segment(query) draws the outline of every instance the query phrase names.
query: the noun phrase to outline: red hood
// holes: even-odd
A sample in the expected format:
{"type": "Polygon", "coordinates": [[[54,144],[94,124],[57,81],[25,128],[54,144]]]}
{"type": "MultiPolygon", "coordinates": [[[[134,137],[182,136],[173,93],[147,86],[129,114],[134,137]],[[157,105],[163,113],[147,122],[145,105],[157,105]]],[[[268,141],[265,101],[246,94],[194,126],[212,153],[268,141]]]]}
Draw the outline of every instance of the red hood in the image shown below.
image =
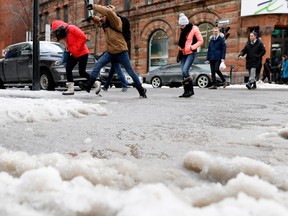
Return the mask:
{"type": "Polygon", "coordinates": [[[54,20],[52,23],[52,31],[56,30],[59,26],[63,26],[66,27],[69,25],[63,21],[59,20],[54,20]]]}

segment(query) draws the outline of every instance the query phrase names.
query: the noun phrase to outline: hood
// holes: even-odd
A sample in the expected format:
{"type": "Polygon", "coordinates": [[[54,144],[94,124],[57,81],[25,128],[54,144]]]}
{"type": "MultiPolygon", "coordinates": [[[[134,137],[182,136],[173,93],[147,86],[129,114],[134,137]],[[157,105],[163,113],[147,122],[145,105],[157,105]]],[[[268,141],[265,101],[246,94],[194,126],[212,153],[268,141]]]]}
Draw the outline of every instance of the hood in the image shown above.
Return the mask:
{"type": "Polygon", "coordinates": [[[52,23],[52,31],[56,30],[59,26],[63,26],[66,27],[69,25],[63,21],[59,20],[54,20],[52,23]]]}

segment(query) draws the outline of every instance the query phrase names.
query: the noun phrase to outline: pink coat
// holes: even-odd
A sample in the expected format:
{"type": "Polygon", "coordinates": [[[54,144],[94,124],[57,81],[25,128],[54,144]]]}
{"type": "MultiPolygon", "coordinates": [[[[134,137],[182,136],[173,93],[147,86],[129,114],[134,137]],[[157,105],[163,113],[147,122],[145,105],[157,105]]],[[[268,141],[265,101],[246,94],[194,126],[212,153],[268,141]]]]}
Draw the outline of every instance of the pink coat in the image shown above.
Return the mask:
{"type": "Polygon", "coordinates": [[[204,41],[200,31],[198,27],[195,25],[194,24],[189,34],[188,35],[186,40],[184,49],[180,49],[182,48],[178,46],[178,49],[183,51],[183,55],[188,55],[194,52],[195,52],[195,50],[202,45],[203,45],[204,41]],[[197,43],[196,43],[192,45],[193,38],[195,35],[197,39],[197,43]]]}

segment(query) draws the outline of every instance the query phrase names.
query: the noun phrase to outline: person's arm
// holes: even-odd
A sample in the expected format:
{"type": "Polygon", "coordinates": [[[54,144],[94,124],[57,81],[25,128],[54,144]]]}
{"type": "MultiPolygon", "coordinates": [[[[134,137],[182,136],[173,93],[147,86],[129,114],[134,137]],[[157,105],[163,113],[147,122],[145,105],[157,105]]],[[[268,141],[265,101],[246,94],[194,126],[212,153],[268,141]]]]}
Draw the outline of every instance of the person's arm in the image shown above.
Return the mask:
{"type": "Polygon", "coordinates": [[[197,41],[196,43],[191,45],[190,49],[193,51],[198,49],[198,46],[199,48],[202,44],[203,46],[204,41],[201,33],[198,27],[197,26],[193,26],[193,28],[196,28],[195,33],[193,36],[193,38],[195,34],[197,41]]]}

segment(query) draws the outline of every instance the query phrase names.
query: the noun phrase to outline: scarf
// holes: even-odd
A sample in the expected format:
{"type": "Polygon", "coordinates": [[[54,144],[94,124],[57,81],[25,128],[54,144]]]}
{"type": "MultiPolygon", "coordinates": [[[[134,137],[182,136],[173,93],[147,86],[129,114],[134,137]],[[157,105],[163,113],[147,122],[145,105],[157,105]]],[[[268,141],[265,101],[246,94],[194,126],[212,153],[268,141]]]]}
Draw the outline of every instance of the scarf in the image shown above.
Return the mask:
{"type": "Polygon", "coordinates": [[[189,22],[189,24],[187,24],[183,30],[181,28],[181,32],[180,37],[178,43],[179,47],[181,47],[183,49],[185,46],[186,38],[189,32],[192,30],[193,24],[189,22]]]}

